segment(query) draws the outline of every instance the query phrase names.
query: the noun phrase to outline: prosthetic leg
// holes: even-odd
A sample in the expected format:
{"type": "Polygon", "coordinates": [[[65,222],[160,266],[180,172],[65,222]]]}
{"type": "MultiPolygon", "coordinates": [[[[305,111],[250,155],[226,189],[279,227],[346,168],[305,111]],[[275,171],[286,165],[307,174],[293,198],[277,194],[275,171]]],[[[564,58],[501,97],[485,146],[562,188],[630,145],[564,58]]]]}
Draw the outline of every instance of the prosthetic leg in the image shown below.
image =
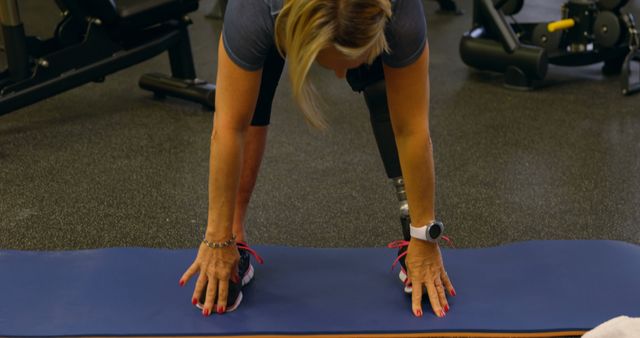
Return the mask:
{"type": "Polygon", "coordinates": [[[370,119],[379,152],[383,162],[387,176],[392,182],[395,188],[397,197],[399,202],[400,216],[404,238],[409,241],[410,237],[409,228],[410,220],[409,209],[394,134],[392,129],[387,101],[384,77],[381,59],[379,58],[371,65],[364,65],[356,69],[349,70],[347,74],[347,81],[354,91],[362,92],[364,96],[366,104],[370,112],[370,119]]]}

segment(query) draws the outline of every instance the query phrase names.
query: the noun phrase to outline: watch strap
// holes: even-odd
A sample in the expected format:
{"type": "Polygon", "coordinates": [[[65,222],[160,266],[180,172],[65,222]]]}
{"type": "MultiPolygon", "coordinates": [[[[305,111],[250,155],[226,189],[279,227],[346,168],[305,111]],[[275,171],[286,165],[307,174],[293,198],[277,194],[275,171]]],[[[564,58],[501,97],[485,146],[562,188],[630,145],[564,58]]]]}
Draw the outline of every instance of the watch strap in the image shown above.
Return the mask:
{"type": "Polygon", "coordinates": [[[415,238],[431,242],[435,242],[441,237],[444,230],[444,224],[438,221],[434,221],[430,223],[421,227],[414,227],[410,225],[410,235],[415,238]],[[436,231],[436,234],[431,234],[432,230],[436,231]],[[438,227],[432,229],[433,226],[438,227]]]}
{"type": "Polygon", "coordinates": [[[410,233],[411,237],[412,237],[423,240],[428,240],[427,236],[426,236],[428,225],[423,225],[425,226],[419,227],[410,226],[410,233]]]}

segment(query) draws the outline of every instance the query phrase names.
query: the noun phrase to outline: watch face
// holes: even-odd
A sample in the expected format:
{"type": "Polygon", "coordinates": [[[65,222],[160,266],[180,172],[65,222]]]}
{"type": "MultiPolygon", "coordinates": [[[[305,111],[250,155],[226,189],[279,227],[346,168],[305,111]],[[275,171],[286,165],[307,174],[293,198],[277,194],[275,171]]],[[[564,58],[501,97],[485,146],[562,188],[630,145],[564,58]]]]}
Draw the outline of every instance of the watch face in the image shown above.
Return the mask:
{"type": "Polygon", "coordinates": [[[442,227],[437,223],[433,223],[432,225],[428,227],[427,232],[428,232],[428,236],[427,237],[432,239],[434,240],[439,238],[442,232],[442,227]]]}

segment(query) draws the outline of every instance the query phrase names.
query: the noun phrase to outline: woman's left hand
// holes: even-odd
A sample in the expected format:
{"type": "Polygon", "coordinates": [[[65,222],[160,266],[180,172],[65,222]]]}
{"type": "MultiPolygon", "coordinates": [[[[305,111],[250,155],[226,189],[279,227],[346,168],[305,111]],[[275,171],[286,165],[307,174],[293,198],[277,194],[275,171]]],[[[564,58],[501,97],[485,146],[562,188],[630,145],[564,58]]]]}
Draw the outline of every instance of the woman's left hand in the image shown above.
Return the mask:
{"type": "Polygon", "coordinates": [[[440,249],[437,244],[417,239],[412,238],[409,245],[406,260],[407,271],[412,285],[412,312],[419,317],[423,315],[421,303],[423,292],[423,287],[426,287],[431,306],[435,314],[439,317],[444,317],[449,310],[449,306],[445,292],[445,288],[451,296],[455,296],[455,291],[451,282],[444,268],[440,249]]]}

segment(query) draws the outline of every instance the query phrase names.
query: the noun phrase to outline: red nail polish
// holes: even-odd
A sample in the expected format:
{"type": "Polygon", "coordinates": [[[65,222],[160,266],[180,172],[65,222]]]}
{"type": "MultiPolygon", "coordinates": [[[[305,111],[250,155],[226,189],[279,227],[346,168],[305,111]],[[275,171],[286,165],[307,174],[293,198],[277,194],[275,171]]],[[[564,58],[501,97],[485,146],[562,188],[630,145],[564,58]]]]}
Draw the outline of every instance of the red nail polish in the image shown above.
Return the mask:
{"type": "Polygon", "coordinates": [[[449,312],[449,308],[450,309],[448,305],[445,305],[445,309],[444,307],[445,313],[449,312]]]}
{"type": "Polygon", "coordinates": [[[223,307],[218,307],[217,309],[217,313],[220,314],[224,313],[223,312],[223,307]]]}
{"type": "Polygon", "coordinates": [[[440,316],[441,318],[445,317],[446,314],[445,314],[444,310],[441,310],[440,312],[440,316]]]}
{"type": "Polygon", "coordinates": [[[204,309],[203,316],[208,316],[209,314],[209,310],[208,309],[204,309]]]}
{"type": "Polygon", "coordinates": [[[198,300],[195,298],[192,299],[192,304],[195,305],[197,304],[198,300]]]}
{"type": "Polygon", "coordinates": [[[422,317],[423,314],[421,310],[417,310],[415,314],[417,317],[422,317]]]}
{"type": "Polygon", "coordinates": [[[181,287],[184,286],[185,283],[182,279],[181,281],[180,279],[179,284],[181,287]]]}
{"type": "Polygon", "coordinates": [[[452,288],[450,292],[452,296],[456,296],[456,294],[455,289],[452,288]]]}

